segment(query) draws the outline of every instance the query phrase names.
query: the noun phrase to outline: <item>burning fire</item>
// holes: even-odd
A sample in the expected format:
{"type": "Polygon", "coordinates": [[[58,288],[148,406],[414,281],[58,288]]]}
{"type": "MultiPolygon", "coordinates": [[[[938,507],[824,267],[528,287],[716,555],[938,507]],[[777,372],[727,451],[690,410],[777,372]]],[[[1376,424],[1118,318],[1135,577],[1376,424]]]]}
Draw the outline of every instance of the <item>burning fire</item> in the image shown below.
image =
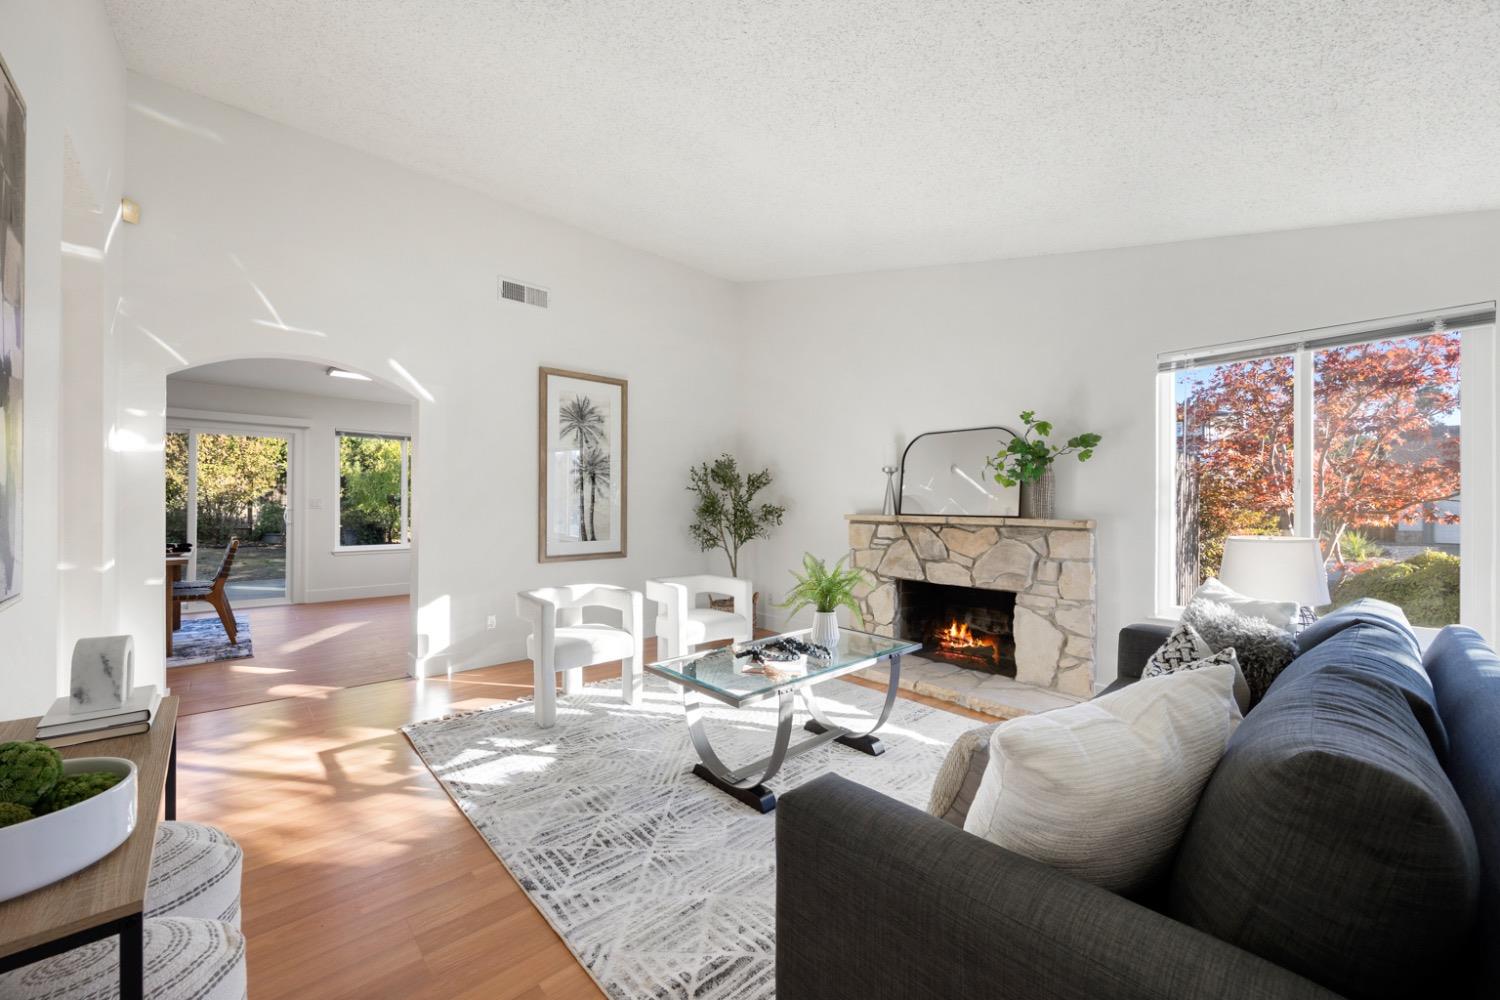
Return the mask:
{"type": "Polygon", "coordinates": [[[988,660],[998,658],[999,654],[998,644],[995,638],[975,635],[967,623],[960,623],[954,620],[946,628],[938,630],[937,638],[941,651],[951,654],[988,660]]]}

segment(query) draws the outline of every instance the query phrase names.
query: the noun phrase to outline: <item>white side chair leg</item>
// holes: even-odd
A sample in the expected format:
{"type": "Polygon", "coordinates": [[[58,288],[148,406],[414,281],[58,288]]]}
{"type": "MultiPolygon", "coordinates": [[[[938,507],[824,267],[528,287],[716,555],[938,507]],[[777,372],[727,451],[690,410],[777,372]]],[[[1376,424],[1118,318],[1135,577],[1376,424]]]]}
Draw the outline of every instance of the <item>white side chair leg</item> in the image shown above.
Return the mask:
{"type": "Polygon", "coordinates": [[[534,661],[534,704],[535,720],[539,728],[551,728],[556,724],[556,681],[551,671],[545,668],[541,661],[534,661]]]}
{"type": "Polygon", "coordinates": [[[640,654],[622,660],[622,698],[627,704],[636,705],[640,703],[643,693],[643,674],[640,654]]]}
{"type": "Polygon", "coordinates": [[[565,695],[575,695],[581,693],[583,689],[583,667],[562,671],[562,690],[565,695]]]}

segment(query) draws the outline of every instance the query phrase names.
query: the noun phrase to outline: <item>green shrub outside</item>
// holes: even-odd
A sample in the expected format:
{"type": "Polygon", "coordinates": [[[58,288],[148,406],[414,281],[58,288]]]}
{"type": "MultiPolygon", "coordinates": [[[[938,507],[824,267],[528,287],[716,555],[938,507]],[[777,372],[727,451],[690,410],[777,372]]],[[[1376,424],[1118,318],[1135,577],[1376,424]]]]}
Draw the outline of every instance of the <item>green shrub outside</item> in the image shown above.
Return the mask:
{"type": "Polygon", "coordinates": [[[1427,551],[1400,562],[1392,562],[1346,576],[1338,585],[1334,593],[1333,607],[1343,606],[1361,598],[1376,598],[1400,606],[1414,626],[1439,627],[1457,622],[1459,618],[1460,557],[1437,551],[1427,551]]]}
{"type": "Polygon", "coordinates": [[[259,539],[270,533],[279,534],[285,534],[285,508],[283,504],[273,501],[266,501],[259,506],[255,527],[255,537],[259,539]]]}

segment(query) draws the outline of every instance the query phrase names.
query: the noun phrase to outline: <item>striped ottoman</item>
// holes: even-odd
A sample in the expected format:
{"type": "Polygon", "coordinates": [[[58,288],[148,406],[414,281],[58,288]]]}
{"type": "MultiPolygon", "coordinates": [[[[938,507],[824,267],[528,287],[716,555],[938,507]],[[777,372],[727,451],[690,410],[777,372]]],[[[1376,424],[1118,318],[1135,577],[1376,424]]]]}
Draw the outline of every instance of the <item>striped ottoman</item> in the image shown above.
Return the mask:
{"type": "MultiPolygon", "coordinates": [[[[191,918],[165,917],[145,921],[143,931],[145,996],[151,1000],[245,1000],[247,989],[244,939],[234,927],[215,921],[191,918]]],[[[111,936],[0,976],[0,1000],[111,1000],[119,996],[118,936],[111,936]]]]}
{"type": "Polygon", "coordinates": [[[163,821],[157,827],[145,905],[145,917],[191,917],[222,921],[238,929],[240,925],[240,896],[243,856],[239,845],[223,831],[211,826],[189,822],[163,821]]]}

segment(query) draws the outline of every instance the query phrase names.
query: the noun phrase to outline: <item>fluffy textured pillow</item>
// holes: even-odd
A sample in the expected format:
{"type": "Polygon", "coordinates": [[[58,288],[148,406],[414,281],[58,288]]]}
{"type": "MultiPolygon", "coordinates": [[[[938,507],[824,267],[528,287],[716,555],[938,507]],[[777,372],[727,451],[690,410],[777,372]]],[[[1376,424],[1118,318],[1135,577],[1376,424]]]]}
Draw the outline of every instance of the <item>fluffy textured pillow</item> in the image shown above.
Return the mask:
{"type": "Polygon", "coordinates": [[[1004,722],[991,735],[989,764],[963,828],[1008,849],[1106,889],[1125,893],[1149,886],[1165,872],[1202,790],[1242,717],[1233,697],[1234,668],[1224,664],[1143,680],[1083,704],[1004,722]]]}
{"type": "Polygon", "coordinates": [[[927,809],[929,813],[955,826],[962,828],[988,765],[990,738],[1000,722],[965,731],[950,749],[935,778],[927,809]]]}
{"type": "Polygon", "coordinates": [[[1242,713],[1250,708],[1250,691],[1239,664],[1236,651],[1231,647],[1215,653],[1191,625],[1180,624],[1148,660],[1141,674],[1142,678],[1160,676],[1222,663],[1231,665],[1235,672],[1234,697],[1242,713]]]}
{"type": "Polygon", "coordinates": [[[1302,626],[1302,609],[1294,602],[1280,602],[1256,599],[1237,593],[1215,577],[1211,577],[1196,589],[1189,602],[1203,600],[1231,608],[1243,617],[1261,618],[1293,636],[1302,626]]]}
{"type": "Polygon", "coordinates": [[[1258,704],[1277,676],[1297,655],[1296,640],[1287,632],[1262,618],[1243,616],[1229,606],[1205,600],[1193,600],[1184,611],[1182,622],[1194,628],[1214,653],[1233,647],[1250,691],[1250,706],[1258,704]]]}

